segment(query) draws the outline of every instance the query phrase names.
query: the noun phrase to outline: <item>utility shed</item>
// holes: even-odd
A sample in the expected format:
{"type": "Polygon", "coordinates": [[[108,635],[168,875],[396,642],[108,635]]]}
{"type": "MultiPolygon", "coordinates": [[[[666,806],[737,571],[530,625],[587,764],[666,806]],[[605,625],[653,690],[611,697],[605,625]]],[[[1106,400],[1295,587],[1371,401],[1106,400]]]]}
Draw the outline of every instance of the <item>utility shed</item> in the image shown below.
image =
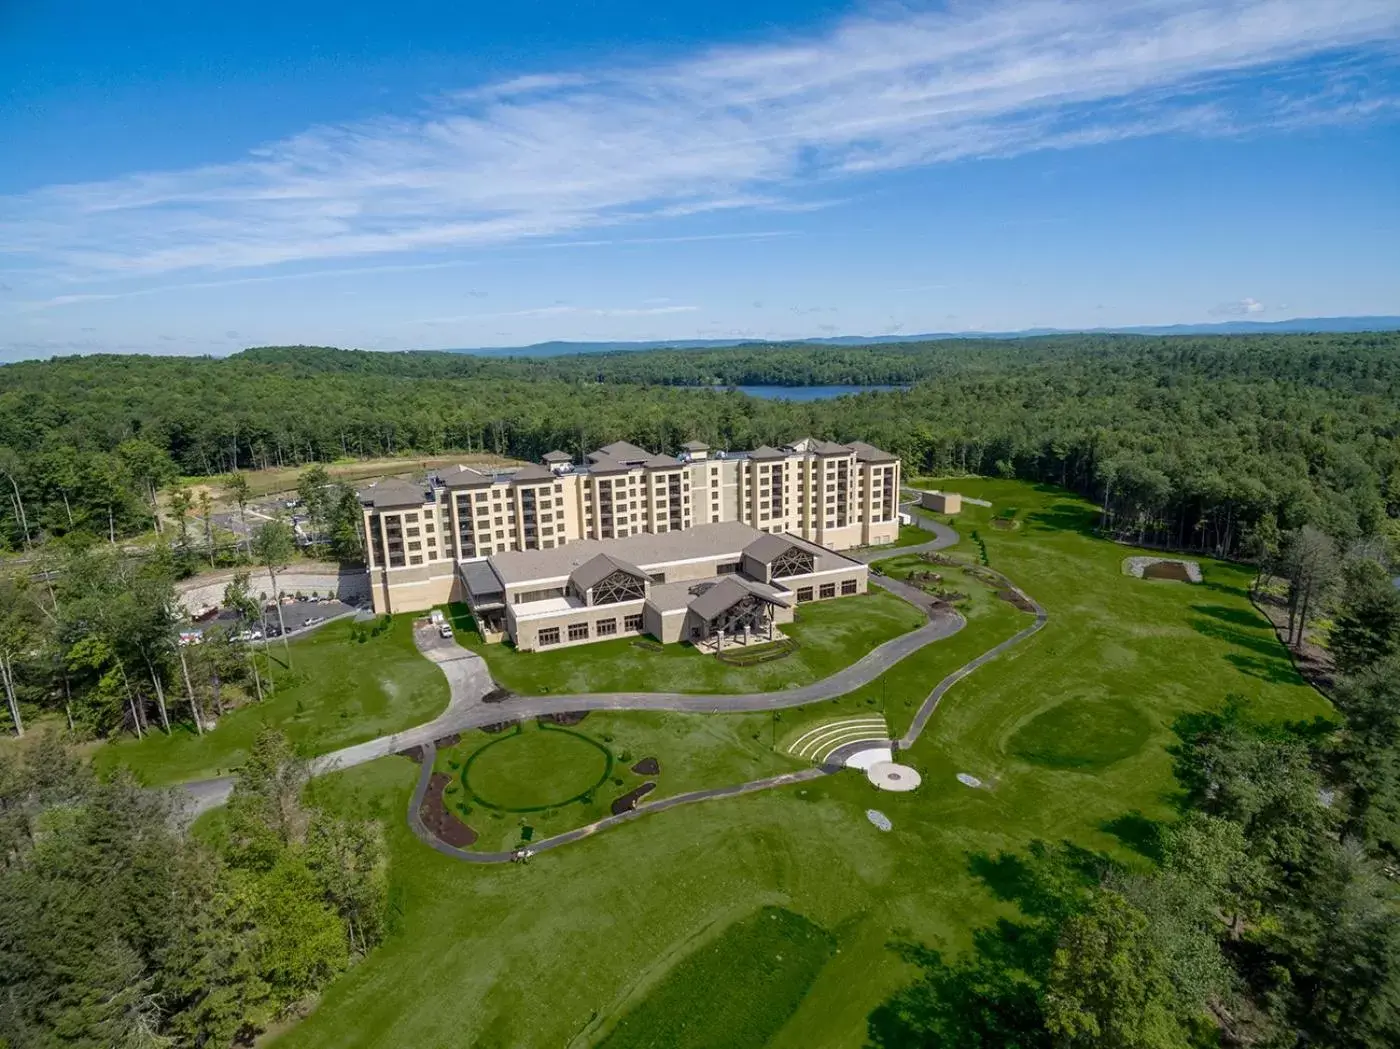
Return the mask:
{"type": "Polygon", "coordinates": [[[938,513],[953,515],[958,514],[961,509],[962,496],[958,493],[934,491],[923,491],[920,495],[920,506],[938,513]]]}

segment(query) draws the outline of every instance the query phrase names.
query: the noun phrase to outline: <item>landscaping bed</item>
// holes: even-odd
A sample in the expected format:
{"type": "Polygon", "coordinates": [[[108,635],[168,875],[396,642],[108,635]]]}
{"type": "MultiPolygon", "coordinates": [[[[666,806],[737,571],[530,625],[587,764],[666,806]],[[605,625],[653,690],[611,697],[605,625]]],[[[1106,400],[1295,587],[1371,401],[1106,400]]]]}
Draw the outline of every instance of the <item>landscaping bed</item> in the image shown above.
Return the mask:
{"type": "Polygon", "coordinates": [[[466,848],[477,841],[477,833],[459,819],[457,815],[446,807],[443,794],[453,781],[451,777],[441,773],[433,773],[419,811],[420,818],[424,826],[440,840],[455,847],[466,848]]]}

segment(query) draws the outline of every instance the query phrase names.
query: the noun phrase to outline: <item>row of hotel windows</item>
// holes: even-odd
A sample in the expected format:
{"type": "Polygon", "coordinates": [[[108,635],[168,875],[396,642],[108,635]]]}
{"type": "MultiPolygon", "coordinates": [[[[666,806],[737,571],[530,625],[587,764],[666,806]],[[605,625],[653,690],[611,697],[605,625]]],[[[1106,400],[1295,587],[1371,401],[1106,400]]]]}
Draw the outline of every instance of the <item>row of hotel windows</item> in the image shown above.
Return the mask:
{"type": "MultiPolygon", "coordinates": [[[[599,619],[592,624],[596,637],[604,637],[617,635],[617,618],[599,619]]],[[[538,636],[538,644],[542,647],[560,643],[561,633],[559,627],[547,627],[540,630],[538,636]]],[[[590,636],[590,625],[585,622],[572,624],[567,627],[567,640],[572,641],[587,640],[590,636]]],[[[643,628],[643,618],[640,614],[624,616],[622,628],[624,632],[641,632],[643,628]]]]}

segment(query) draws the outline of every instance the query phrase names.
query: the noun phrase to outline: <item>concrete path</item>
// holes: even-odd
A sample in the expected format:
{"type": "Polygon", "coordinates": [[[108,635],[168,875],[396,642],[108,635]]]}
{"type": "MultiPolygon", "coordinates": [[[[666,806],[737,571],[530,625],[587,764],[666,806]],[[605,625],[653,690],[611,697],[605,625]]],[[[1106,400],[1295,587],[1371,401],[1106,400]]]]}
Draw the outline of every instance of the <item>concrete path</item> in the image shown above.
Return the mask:
{"type": "MultiPolygon", "coordinates": [[[[703,694],[638,692],[515,696],[497,704],[482,701],[494,688],[485,660],[449,639],[441,639],[430,625],[415,629],[415,641],[423,655],[439,665],[449,682],[450,700],[447,709],[435,719],[407,730],[348,747],[313,760],[312,774],[347,768],[416,747],[422,752],[422,770],[410,804],[407,821],[417,837],[439,852],[473,863],[500,863],[519,858],[512,852],[467,852],[440,841],[423,825],[419,811],[432,775],[437,740],[487,725],[573,711],[658,709],[702,713],[732,713],[776,710],[837,697],[871,682],[908,655],[963,628],[963,617],[945,612],[932,616],[927,624],[878,646],[857,662],[820,681],[797,688],[751,694],[703,694]]],[[[577,841],[616,824],[685,804],[753,792],[818,778],[839,770],[839,766],[823,766],[725,787],[694,791],[639,805],[636,809],[529,845],[533,853],[577,841]]],[[[899,747],[907,750],[918,737],[944,695],[959,680],[1039,630],[1045,623],[1044,609],[1027,597],[1037,610],[1036,623],[941,680],[921,705],[899,747]]],[[[894,556],[939,550],[958,542],[958,534],[943,524],[915,515],[918,523],[936,534],[934,541],[910,547],[857,551],[850,556],[867,563],[894,556]]],[[[232,788],[231,776],[185,784],[193,814],[226,803],[232,788]]],[[[924,591],[887,577],[872,577],[872,583],[931,613],[929,598],[924,591]]]]}

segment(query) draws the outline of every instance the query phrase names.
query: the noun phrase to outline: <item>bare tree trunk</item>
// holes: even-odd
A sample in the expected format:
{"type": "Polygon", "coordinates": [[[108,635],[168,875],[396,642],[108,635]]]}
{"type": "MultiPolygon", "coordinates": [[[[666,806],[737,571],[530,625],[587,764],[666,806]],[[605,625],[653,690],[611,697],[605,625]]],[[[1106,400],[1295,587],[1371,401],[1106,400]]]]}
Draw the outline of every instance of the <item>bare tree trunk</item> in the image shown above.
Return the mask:
{"type": "Polygon", "coordinates": [[[163,688],[157,669],[143,648],[141,653],[147,664],[150,677],[154,687],[158,708],[163,730],[169,736],[170,728],[167,710],[164,697],[163,688]]]}
{"type": "Polygon", "coordinates": [[[118,665],[127,695],[133,718],[133,723],[138,739],[143,738],[142,722],[130,682],[122,661],[118,659],[118,665]]]}
{"type": "Polygon", "coordinates": [[[182,647],[178,651],[188,698],[197,730],[198,735],[203,736],[202,718],[198,707],[188,668],[186,656],[182,647]]]}
{"type": "Polygon", "coordinates": [[[253,647],[250,643],[247,650],[250,665],[253,672],[256,694],[260,704],[264,699],[260,676],[256,662],[256,654],[253,647]]]}
{"type": "Polygon", "coordinates": [[[68,496],[66,490],[61,489],[61,493],[65,507],[68,523],[71,529],[74,523],[74,521],[68,496]]]}
{"type": "Polygon", "coordinates": [[[269,566],[269,572],[277,616],[288,667],[291,670],[292,664],[288,639],[282,610],[282,604],[278,587],[276,572],[269,566]]]}
{"type": "Polygon", "coordinates": [[[0,653],[0,679],[5,690],[7,701],[15,727],[17,737],[23,737],[24,729],[13,682],[12,661],[4,654],[0,653]]]}

